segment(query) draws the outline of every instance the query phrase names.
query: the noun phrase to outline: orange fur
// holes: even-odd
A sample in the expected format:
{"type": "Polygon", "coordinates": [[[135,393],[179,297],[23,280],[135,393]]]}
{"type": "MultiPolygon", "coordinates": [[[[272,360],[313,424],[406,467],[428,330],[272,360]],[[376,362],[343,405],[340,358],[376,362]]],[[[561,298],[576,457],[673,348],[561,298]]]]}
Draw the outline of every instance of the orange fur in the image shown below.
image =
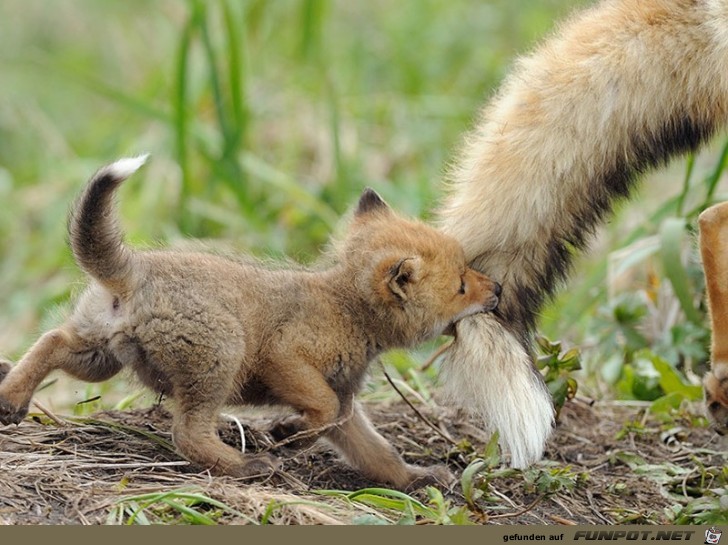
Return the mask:
{"type": "Polygon", "coordinates": [[[706,290],[712,330],[711,370],[706,374],[703,380],[707,412],[718,432],[725,433],[728,429],[728,202],[715,205],[702,212],[699,218],[700,248],[706,282],[706,290]]]}

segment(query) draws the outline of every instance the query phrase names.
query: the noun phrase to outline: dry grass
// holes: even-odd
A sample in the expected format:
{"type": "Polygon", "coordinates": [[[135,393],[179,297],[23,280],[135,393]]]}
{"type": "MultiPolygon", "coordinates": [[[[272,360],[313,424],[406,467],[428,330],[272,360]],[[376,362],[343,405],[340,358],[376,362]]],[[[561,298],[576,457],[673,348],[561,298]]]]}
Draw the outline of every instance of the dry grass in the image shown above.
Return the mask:
{"type": "MultiPolygon", "coordinates": [[[[348,499],[343,495],[321,495],[321,490],[356,490],[374,486],[345,466],[323,444],[299,453],[282,447],[273,449],[283,462],[281,471],[263,481],[249,482],[207,475],[180,459],[171,446],[168,414],[161,406],[152,409],[101,413],[89,418],[65,418],[62,426],[43,415],[32,415],[21,424],[0,430],[0,522],[7,524],[95,524],[129,522],[246,524],[263,522],[279,524],[347,524],[359,522],[396,522],[407,515],[403,510],[376,501],[377,495],[348,499]]],[[[455,470],[462,471],[475,459],[485,459],[484,469],[471,481],[478,495],[466,498],[460,485],[444,492],[444,512],[462,514],[462,518],[445,519],[496,524],[566,524],[667,523],[705,491],[725,488],[725,443],[686,410],[667,423],[659,421],[641,406],[571,402],[566,407],[543,462],[524,472],[504,468],[488,456],[488,438],[464,416],[441,408],[418,407],[422,414],[457,442],[455,446],[431,429],[403,403],[370,409],[377,425],[411,461],[422,463],[445,461],[455,470]]],[[[262,416],[245,420],[247,448],[251,451],[272,448],[267,435],[262,430],[269,424],[262,416]]],[[[237,425],[225,421],[219,429],[226,442],[241,445],[237,425]]],[[[415,491],[410,499],[436,511],[431,492],[415,491]]],[[[418,523],[444,522],[422,512],[412,520],[418,523]]]]}

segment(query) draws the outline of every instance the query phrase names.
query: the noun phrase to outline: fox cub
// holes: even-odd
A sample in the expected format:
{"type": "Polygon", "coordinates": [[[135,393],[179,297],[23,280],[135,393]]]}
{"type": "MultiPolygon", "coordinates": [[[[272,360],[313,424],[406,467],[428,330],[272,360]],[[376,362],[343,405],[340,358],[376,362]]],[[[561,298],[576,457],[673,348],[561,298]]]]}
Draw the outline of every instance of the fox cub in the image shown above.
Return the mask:
{"type": "Polygon", "coordinates": [[[0,363],[0,424],[19,423],[27,413],[34,390],[51,371],[59,369],[84,381],[106,381],[124,368],[132,369],[146,386],[173,399],[173,441],[184,458],[212,472],[242,477],[270,473],[278,463],[269,453],[243,454],[220,441],[215,427],[223,405],[256,404],[283,404],[295,409],[294,415],[278,423],[271,431],[276,440],[298,434],[326,438],[363,476],[404,489],[438,481],[447,484],[453,477],[444,466],[418,467],[407,464],[374,428],[355,399],[370,362],[385,349],[410,346],[443,333],[462,317],[495,309],[501,286],[467,266],[461,246],[453,239],[420,222],[399,217],[372,189],[363,192],[343,239],[333,243],[330,263],[315,270],[286,270],[209,254],[174,251],[136,251],[125,245],[113,207],[113,195],[120,183],[142,165],[146,157],[123,159],[101,169],[89,182],[69,220],[70,244],[76,261],[92,279],[67,322],[42,336],[16,366],[0,363]]]}
{"type": "Polygon", "coordinates": [[[728,433],[728,201],[713,206],[702,212],[699,218],[700,248],[706,283],[707,298],[712,328],[711,369],[703,378],[706,408],[715,430],[722,435],[728,433]]]}

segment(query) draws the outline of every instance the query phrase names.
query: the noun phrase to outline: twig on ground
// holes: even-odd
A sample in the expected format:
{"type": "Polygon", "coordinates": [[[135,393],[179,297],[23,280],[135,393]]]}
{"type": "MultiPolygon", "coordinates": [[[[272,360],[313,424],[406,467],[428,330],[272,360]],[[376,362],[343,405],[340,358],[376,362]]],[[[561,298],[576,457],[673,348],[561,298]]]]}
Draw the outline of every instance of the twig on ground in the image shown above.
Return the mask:
{"type": "Polygon", "coordinates": [[[586,494],[589,504],[591,511],[600,519],[606,524],[612,525],[614,521],[611,521],[602,515],[600,511],[595,504],[593,495],[590,490],[586,489],[586,494]]]}
{"type": "Polygon", "coordinates": [[[424,423],[452,445],[456,446],[459,444],[452,438],[443,432],[437,427],[415,407],[403,393],[399,389],[382,365],[384,375],[389,383],[403,400],[416,414],[424,423]]]}
{"type": "Polygon", "coordinates": [[[555,522],[559,524],[571,526],[574,526],[578,524],[578,523],[568,519],[555,515],[549,515],[549,519],[550,518],[555,522]]]}
{"type": "Polygon", "coordinates": [[[35,399],[31,402],[45,415],[55,423],[59,426],[66,426],[67,422],[54,414],[51,410],[44,406],[42,403],[35,399]]]}
{"type": "Polygon", "coordinates": [[[544,499],[545,495],[541,495],[532,502],[527,506],[521,510],[516,512],[493,515],[489,516],[489,520],[498,519],[516,517],[526,514],[530,511],[539,503],[544,499]]]}

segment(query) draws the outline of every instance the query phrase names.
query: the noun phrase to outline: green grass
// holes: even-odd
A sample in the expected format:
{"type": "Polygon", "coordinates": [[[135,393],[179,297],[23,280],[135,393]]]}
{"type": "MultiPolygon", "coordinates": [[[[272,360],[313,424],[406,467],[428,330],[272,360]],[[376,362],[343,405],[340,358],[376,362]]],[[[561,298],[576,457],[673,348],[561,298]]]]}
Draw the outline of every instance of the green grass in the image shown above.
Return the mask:
{"type": "Polygon", "coordinates": [[[238,511],[223,503],[194,490],[179,489],[164,492],[143,494],[121,498],[111,510],[107,519],[107,524],[118,525],[182,524],[201,525],[216,525],[222,517],[228,516],[249,524],[257,524],[258,521],[253,520],[247,515],[238,511]]]}

